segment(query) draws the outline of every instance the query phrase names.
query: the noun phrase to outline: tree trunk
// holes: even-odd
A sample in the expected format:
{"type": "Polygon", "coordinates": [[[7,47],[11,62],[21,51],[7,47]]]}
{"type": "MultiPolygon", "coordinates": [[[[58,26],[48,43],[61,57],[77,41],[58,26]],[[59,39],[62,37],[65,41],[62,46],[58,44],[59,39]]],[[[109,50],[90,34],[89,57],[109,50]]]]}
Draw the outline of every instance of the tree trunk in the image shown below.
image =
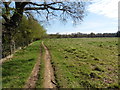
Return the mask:
{"type": "Polygon", "coordinates": [[[15,41],[13,41],[13,45],[14,53],[16,50],[16,46],[15,41]]]}
{"type": "Polygon", "coordinates": [[[11,20],[5,19],[7,17],[2,17],[7,21],[3,24],[7,30],[8,31],[12,32],[13,31],[18,27],[21,21],[23,16],[24,8],[28,3],[29,2],[15,2],[15,7],[16,7],[15,11],[13,15],[10,19],[11,20]]]}
{"type": "Polygon", "coordinates": [[[13,15],[9,20],[7,19],[5,19],[6,17],[5,18],[3,17],[6,21],[3,25],[5,26],[5,28],[4,32],[7,33],[8,37],[9,35],[9,39],[8,42],[9,40],[10,54],[12,54],[14,52],[15,48],[14,33],[15,35],[16,29],[19,25],[22,19],[23,15],[23,13],[25,5],[27,5],[27,2],[15,2],[15,7],[16,7],[15,11],[13,15]]]}

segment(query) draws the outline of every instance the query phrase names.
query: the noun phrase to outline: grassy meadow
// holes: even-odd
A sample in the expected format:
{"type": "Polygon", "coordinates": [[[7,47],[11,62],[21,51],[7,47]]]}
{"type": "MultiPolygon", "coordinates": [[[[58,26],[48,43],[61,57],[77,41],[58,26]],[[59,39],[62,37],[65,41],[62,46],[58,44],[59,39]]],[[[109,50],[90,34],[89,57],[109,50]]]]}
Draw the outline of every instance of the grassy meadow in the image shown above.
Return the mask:
{"type": "Polygon", "coordinates": [[[71,88],[89,88],[87,87],[94,88],[116,88],[120,87],[118,85],[118,38],[66,38],[62,39],[49,39],[45,41],[46,46],[48,47],[50,52],[51,52],[52,62],[51,62],[55,71],[55,75],[58,87],[71,88]]]}
{"type": "Polygon", "coordinates": [[[33,44],[25,48],[20,50],[14,54],[13,58],[11,60],[4,63],[3,62],[2,69],[2,87],[5,88],[23,88],[29,76],[30,75],[33,68],[40,53],[40,42],[42,41],[37,41],[33,43],[31,43],[33,44]]]}
{"type": "MultiPolygon", "coordinates": [[[[44,43],[48,48],[51,55],[51,63],[53,67],[54,71],[54,74],[56,82],[58,88],[120,88],[118,84],[118,55],[119,57],[118,48],[118,38],[62,38],[60,39],[44,39],[44,43]]],[[[12,59],[2,64],[2,82],[3,88],[23,88],[25,84],[25,83],[30,75],[33,68],[41,51],[40,66],[40,71],[38,74],[38,79],[36,82],[36,88],[43,88],[45,65],[44,59],[45,51],[41,43],[41,41],[38,41],[34,42],[29,46],[23,49],[22,49],[15,53],[12,59]]]]}

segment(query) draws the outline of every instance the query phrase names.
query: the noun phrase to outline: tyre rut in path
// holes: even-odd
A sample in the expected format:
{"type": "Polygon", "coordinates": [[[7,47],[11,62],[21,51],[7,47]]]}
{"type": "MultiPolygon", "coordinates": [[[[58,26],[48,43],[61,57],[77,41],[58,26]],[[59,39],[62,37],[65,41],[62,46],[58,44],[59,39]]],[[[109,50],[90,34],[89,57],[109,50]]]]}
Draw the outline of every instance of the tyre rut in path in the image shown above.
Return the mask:
{"type": "Polygon", "coordinates": [[[25,88],[35,88],[36,87],[36,83],[38,79],[38,74],[40,70],[40,61],[42,54],[41,47],[40,50],[40,54],[36,62],[36,64],[35,64],[33,69],[24,87],[25,88]]]}
{"type": "Polygon", "coordinates": [[[50,59],[51,60],[50,54],[48,48],[44,45],[43,41],[42,44],[45,50],[45,54],[44,58],[45,62],[45,66],[44,79],[44,85],[43,83],[45,89],[46,88],[56,88],[56,84],[54,75],[54,71],[52,67],[51,63],[50,59]]]}

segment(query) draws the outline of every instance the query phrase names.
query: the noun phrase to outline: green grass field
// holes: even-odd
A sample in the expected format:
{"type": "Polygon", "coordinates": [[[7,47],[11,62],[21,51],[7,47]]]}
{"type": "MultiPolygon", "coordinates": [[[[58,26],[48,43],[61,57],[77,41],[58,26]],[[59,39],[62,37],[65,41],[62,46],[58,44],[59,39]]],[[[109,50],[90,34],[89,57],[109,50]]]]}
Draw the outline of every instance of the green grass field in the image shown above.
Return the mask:
{"type": "MultiPolygon", "coordinates": [[[[46,39],[45,38],[44,43],[48,48],[51,55],[51,63],[53,67],[54,71],[55,79],[57,83],[57,87],[64,88],[116,88],[120,87],[118,84],[118,56],[120,55],[118,52],[118,38],[63,38],[61,39],[46,39]]],[[[3,62],[2,69],[2,82],[3,88],[23,88],[27,79],[29,77],[38,57],[40,54],[40,49],[41,51],[40,70],[37,82],[36,83],[36,88],[45,88],[43,87],[44,77],[44,69],[45,65],[44,58],[45,51],[42,45],[41,46],[41,41],[36,41],[29,46],[23,49],[16,52],[11,60],[4,63],[3,62]]]]}
{"type": "Polygon", "coordinates": [[[28,47],[17,52],[16,52],[11,60],[4,63],[3,62],[2,69],[2,87],[5,88],[23,88],[25,84],[26,81],[31,73],[31,72],[33,68],[40,53],[40,41],[35,41],[37,42],[32,43],[32,45],[28,46],[28,47]]]}
{"type": "Polygon", "coordinates": [[[71,88],[85,88],[89,87],[96,88],[118,88],[118,50],[118,38],[71,38],[68,38],[64,39],[49,39],[45,41],[45,43],[49,49],[51,53],[52,58],[52,62],[51,62],[53,66],[55,71],[55,75],[58,86],[58,87],[71,88]]]}

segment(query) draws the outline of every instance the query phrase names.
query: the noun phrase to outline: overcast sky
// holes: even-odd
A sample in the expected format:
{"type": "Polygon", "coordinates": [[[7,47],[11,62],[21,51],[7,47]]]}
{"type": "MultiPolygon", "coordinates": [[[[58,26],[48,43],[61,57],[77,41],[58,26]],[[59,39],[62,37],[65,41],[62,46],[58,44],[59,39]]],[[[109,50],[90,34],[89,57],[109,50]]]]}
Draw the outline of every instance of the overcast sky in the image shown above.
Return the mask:
{"type": "Polygon", "coordinates": [[[57,20],[55,20],[53,24],[51,26],[47,26],[46,29],[47,29],[47,33],[62,33],[66,34],[78,32],[85,33],[92,33],[90,32],[99,33],[114,33],[118,31],[118,1],[120,1],[120,0],[91,0],[94,2],[88,6],[87,7],[87,16],[84,17],[83,22],[80,22],[82,23],[76,26],[73,26],[72,21],[70,21],[65,25],[60,22],[57,20]]]}

